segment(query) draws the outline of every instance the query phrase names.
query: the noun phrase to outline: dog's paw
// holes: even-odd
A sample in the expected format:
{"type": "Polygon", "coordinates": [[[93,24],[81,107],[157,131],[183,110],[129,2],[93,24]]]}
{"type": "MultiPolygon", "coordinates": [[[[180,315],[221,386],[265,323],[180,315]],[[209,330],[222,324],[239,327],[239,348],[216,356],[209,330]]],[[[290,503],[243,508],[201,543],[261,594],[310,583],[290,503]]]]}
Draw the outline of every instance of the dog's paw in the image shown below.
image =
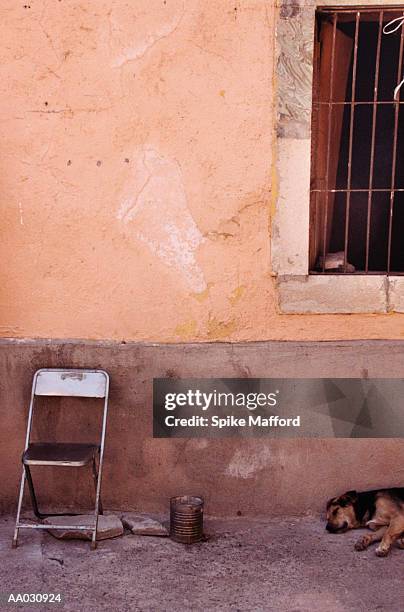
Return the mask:
{"type": "Polygon", "coordinates": [[[402,549],[404,549],[404,537],[397,540],[397,546],[402,549]]]}
{"type": "Polygon", "coordinates": [[[388,554],[390,549],[380,546],[378,546],[375,551],[375,552],[378,557],[386,557],[388,554]]]}
{"type": "Polygon", "coordinates": [[[366,527],[374,531],[375,530],[379,528],[380,526],[375,520],[371,520],[366,523],[366,527]]]}
{"type": "Polygon", "coordinates": [[[355,544],[354,547],[356,551],[361,551],[365,550],[369,547],[370,543],[370,539],[368,536],[364,536],[358,540],[355,544]]]}

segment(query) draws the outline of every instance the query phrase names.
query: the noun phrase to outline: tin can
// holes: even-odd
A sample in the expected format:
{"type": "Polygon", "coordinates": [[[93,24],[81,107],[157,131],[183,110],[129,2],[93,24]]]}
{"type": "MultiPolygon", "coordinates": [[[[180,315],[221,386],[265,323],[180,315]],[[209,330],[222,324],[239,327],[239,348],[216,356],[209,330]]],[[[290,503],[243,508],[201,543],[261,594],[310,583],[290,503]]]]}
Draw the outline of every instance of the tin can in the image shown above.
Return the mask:
{"type": "Polygon", "coordinates": [[[203,519],[204,501],[202,497],[192,496],[179,496],[170,498],[170,536],[174,541],[189,544],[203,540],[203,519]]]}

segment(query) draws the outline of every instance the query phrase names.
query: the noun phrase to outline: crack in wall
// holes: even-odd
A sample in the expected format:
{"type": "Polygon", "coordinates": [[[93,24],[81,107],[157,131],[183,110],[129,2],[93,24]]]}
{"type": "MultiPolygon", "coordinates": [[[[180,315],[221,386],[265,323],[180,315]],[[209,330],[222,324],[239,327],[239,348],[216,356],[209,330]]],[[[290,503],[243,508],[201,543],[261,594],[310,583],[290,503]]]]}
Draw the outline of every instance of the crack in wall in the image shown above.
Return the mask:
{"type": "Polygon", "coordinates": [[[115,59],[112,64],[113,67],[121,67],[129,62],[140,59],[152,48],[163,39],[167,38],[176,32],[176,31],[180,25],[185,14],[185,2],[183,2],[182,11],[179,17],[171,23],[165,24],[162,27],[159,31],[149,35],[145,40],[137,45],[132,46],[125,49],[120,56],[115,59]]]}

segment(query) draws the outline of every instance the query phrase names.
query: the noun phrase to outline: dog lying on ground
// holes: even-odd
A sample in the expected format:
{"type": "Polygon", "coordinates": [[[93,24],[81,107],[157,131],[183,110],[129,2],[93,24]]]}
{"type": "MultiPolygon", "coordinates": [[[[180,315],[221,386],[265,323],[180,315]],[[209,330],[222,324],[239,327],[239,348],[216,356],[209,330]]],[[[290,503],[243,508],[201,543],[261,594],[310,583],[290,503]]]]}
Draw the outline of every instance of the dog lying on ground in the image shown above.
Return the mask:
{"type": "Polygon", "coordinates": [[[342,495],[329,500],[327,504],[327,531],[331,533],[344,533],[351,529],[368,527],[374,532],[366,534],[356,542],[355,547],[357,551],[365,550],[374,542],[380,542],[375,552],[380,557],[387,556],[392,546],[396,541],[400,548],[404,548],[404,488],[390,488],[363,492],[349,491],[342,495]]]}

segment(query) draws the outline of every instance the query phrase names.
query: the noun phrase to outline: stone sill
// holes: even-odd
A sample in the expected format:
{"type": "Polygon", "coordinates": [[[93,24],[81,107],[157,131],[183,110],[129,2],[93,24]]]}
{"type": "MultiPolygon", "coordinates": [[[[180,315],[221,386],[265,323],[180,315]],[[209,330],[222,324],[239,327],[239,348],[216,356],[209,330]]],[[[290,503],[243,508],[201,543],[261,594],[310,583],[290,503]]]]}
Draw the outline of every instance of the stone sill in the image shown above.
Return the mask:
{"type": "Polygon", "coordinates": [[[283,314],[340,314],[404,312],[404,276],[369,275],[280,275],[277,280],[278,284],[279,310],[283,314]]]}

